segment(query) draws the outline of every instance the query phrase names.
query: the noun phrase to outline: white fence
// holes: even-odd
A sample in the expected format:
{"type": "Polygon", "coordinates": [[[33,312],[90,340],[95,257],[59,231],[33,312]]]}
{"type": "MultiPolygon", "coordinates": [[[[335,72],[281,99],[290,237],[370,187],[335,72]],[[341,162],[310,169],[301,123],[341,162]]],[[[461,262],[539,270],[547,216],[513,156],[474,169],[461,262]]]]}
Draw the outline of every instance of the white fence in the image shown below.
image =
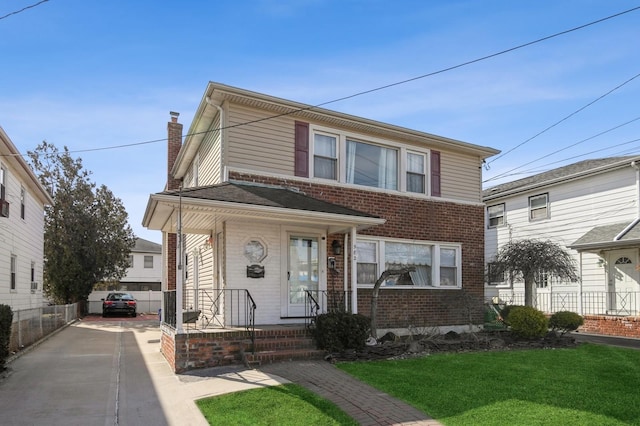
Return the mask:
{"type": "MultiPolygon", "coordinates": [[[[126,291],[129,293],[137,300],[137,313],[148,313],[157,314],[161,306],[162,291],[150,291],[126,291]]],[[[88,314],[102,314],[102,299],[107,297],[105,296],[112,291],[94,291],[88,296],[87,310],[88,314]]]]}

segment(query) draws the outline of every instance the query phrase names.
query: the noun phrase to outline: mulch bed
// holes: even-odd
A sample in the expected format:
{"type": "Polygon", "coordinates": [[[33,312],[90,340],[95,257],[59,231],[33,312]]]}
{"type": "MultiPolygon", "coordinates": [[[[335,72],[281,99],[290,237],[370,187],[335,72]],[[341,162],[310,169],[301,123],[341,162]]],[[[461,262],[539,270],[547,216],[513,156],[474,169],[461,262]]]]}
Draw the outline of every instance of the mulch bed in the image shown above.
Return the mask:
{"type": "Polygon", "coordinates": [[[387,359],[402,359],[426,356],[438,353],[452,353],[533,349],[575,348],[579,345],[572,336],[551,333],[543,338],[530,340],[520,339],[507,330],[499,331],[485,331],[476,333],[460,334],[453,332],[437,336],[414,336],[401,338],[392,334],[387,334],[380,339],[378,344],[371,346],[367,346],[361,350],[349,350],[331,353],[324,358],[329,362],[380,360],[387,359]]]}

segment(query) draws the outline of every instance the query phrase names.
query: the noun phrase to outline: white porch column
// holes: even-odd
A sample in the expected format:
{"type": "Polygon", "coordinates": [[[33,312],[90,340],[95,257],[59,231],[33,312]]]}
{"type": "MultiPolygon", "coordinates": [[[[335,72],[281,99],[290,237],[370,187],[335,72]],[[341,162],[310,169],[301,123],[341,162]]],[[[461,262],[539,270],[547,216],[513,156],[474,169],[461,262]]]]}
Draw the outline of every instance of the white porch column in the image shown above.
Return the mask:
{"type": "Polygon", "coordinates": [[[357,268],[356,249],[355,245],[356,241],[356,227],[352,227],[350,235],[351,244],[351,248],[349,258],[350,265],[351,271],[351,293],[352,309],[352,313],[357,314],[357,268]]]}

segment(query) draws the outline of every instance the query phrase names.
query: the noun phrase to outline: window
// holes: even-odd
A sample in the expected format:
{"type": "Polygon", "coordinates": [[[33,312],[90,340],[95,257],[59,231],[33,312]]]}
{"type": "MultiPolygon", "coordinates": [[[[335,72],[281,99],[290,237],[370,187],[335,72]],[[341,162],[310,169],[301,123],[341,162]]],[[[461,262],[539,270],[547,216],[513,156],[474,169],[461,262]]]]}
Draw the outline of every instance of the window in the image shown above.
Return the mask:
{"type": "Polygon", "coordinates": [[[6,200],[6,192],[5,187],[6,183],[5,178],[6,180],[6,171],[4,167],[0,166],[0,200],[6,200]]]}
{"type": "Polygon", "coordinates": [[[530,220],[534,221],[548,218],[548,194],[541,194],[535,196],[529,197],[529,209],[530,213],[529,216],[530,220]]]}
{"type": "Polygon", "coordinates": [[[536,273],[534,278],[536,286],[536,288],[546,288],[549,286],[550,278],[549,280],[549,275],[547,272],[543,271],[542,272],[538,272],[536,273]]]}
{"type": "Polygon", "coordinates": [[[378,264],[377,245],[375,242],[371,242],[357,241],[356,246],[357,272],[357,282],[360,284],[367,284],[374,285],[379,276],[377,269],[378,264]]]}
{"type": "Polygon", "coordinates": [[[25,219],[25,190],[22,186],[21,188],[20,195],[21,215],[21,219],[25,219]]]}
{"type": "Polygon", "coordinates": [[[355,141],[347,140],[346,173],[346,182],[365,186],[396,190],[398,189],[398,155],[397,150],[355,141]]]}
{"type": "Polygon", "coordinates": [[[31,263],[30,275],[31,279],[31,290],[37,290],[37,283],[35,279],[35,263],[33,260],[31,263]]]}
{"type": "Polygon", "coordinates": [[[13,255],[11,255],[10,264],[10,290],[16,290],[16,284],[17,256],[13,255]]]}
{"type": "Polygon", "coordinates": [[[326,179],[337,180],[337,137],[328,135],[315,133],[314,136],[314,177],[322,178],[326,179]]]}
{"type": "Polygon", "coordinates": [[[425,175],[426,156],[422,154],[410,153],[407,153],[407,174],[406,178],[407,180],[406,184],[407,192],[421,193],[425,193],[426,182],[425,175]]]}
{"type": "Polygon", "coordinates": [[[488,223],[488,228],[494,228],[505,224],[504,215],[505,217],[505,204],[500,204],[496,205],[487,207],[488,223]]]}
{"type": "Polygon", "coordinates": [[[413,266],[416,270],[400,276],[390,277],[382,286],[391,286],[404,287],[408,286],[429,288],[440,287],[457,288],[461,287],[461,275],[460,246],[456,244],[422,243],[392,240],[371,240],[364,238],[357,241],[356,245],[357,267],[357,281],[359,285],[373,285],[383,270],[398,269],[413,266]]]}
{"type": "Polygon", "coordinates": [[[153,268],[153,256],[149,256],[145,255],[144,258],[144,268],[153,268]]]}
{"type": "Polygon", "coordinates": [[[497,272],[496,268],[495,263],[487,263],[487,285],[499,285],[504,284],[506,280],[505,277],[506,274],[497,272]]]}
{"type": "Polygon", "coordinates": [[[134,266],[134,257],[131,253],[128,257],[128,266],[129,268],[133,268],[134,266]]]}

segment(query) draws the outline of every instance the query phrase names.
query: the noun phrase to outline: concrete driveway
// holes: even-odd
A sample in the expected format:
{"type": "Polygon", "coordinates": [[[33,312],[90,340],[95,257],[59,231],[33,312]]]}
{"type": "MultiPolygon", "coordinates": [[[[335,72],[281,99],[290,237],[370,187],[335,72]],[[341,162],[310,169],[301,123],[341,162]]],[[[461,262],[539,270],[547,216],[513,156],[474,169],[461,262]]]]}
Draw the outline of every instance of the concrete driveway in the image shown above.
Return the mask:
{"type": "Polygon", "coordinates": [[[8,376],[0,380],[0,425],[155,425],[208,425],[193,400],[208,396],[260,386],[267,386],[282,383],[282,379],[244,368],[202,371],[198,375],[175,375],[159,351],[160,332],[156,316],[132,318],[86,318],[69,326],[10,363],[8,376]]]}

